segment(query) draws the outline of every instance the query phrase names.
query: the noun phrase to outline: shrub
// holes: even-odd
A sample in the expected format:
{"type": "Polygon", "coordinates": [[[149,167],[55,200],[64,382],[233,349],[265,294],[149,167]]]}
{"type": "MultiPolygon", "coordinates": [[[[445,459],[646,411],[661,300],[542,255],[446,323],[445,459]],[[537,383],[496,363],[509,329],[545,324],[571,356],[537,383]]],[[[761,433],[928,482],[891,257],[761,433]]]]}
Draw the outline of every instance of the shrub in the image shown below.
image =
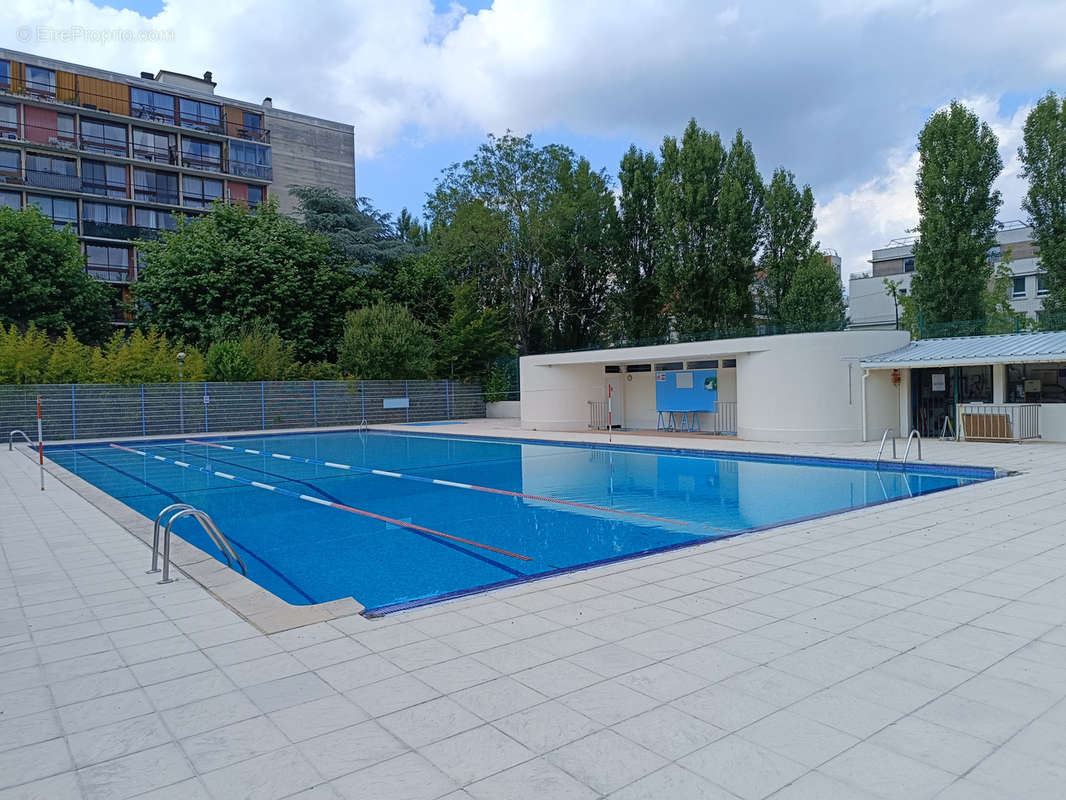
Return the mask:
{"type": "Polygon", "coordinates": [[[344,372],[365,380],[419,378],[429,377],[432,366],[433,342],[425,326],[413,317],[403,305],[379,303],[373,306],[347,313],[338,354],[338,365],[344,372]]]}
{"type": "Polygon", "coordinates": [[[224,340],[211,344],[206,357],[206,379],[210,381],[235,382],[255,380],[255,364],[245,353],[240,342],[233,340],[224,340]]]}

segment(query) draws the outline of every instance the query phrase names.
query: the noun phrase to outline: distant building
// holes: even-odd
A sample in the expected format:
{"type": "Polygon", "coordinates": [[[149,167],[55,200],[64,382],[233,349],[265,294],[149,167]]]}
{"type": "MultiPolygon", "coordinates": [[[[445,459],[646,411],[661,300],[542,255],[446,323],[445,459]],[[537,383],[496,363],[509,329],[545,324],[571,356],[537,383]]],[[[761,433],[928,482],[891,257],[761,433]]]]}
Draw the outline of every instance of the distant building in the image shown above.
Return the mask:
{"type": "Polygon", "coordinates": [[[835,272],[843,284],[842,263],[841,258],[835,249],[829,248],[824,248],[821,252],[827,263],[835,272]]]}
{"type": "MultiPolygon", "coordinates": [[[[886,278],[899,282],[902,290],[909,293],[915,266],[913,251],[915,236],[892,240],[884,248],[872,250],[871,268],[868,272],[851,274],[849,282],[849,319],[851,328],[890,329],[895,327],[896,309],[893,299],[886,291],[884,284],[886,278]]],[[[1009,251],[1011,259],[1010,268],[1013,275],[1011,305],[1020,314],[1037,317],[1043,308],[1043,298],[1047,290],[1032,239],[1032,228],[1020,222],[1005,223],[996,235],[997,245],[990,249],[988,256],[991,261],[1000,262],[1009,251]]]]}
{"type": "Polygon", "coordinates": [[[214,200],[257,206],[274,194],[282,211],[295,210],[288,186],[311,185],[333,188],[345,195],[355,195],[353,126],[274,108],[270,97],[257,104],[215,95],[212,74],[206,71],[202,78],[166,71],[129,76],[0,48],[0,206],[19,208],[34,204],[60,228],[70,225],[82,241],[90,275],[116,286],[123,297],[138,273],[134,240],[151,238],[176,226],[175,216],[204,214],[214,200]]]}

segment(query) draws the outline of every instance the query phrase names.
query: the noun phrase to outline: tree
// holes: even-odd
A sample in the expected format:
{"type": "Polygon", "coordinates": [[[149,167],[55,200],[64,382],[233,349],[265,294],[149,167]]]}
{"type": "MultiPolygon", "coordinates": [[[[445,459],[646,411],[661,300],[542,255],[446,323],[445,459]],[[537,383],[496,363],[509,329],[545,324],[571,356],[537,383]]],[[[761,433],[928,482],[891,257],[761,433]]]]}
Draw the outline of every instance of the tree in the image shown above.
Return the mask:
{"type": "Polygon", "coordinates": [[[752,289],[755,278],[755,257],[760,244],[763,213],[763,183],[757,168],[751,144],[738,129],[725,162],[717,210],[718,244],[713,252],[723,285],[716,325],[730,328],[750,325],[755,309],[755,301],[752,289]]]}
{"type": "Polygon", "coordinates": [[[365,380],[428,378],[432,368],[433,341],[424,325],[414,318],[405,307],[393,304],[378,303],[373,306],[348,313],[345,320],[338,356],[338,365],[344,372],[365,380]]]}
{"type": "Polygon", "coordinates": [[[59,231],[34,206],[22,210],[0,207],[0,326],[15,324],[22,329],[32,324],[44,332],[60,336],[68,326],[84,341],[97,342],[107,335],[109,328],[111,289],[88,275],[75,232],[69,228],[59,231]]]}
{"type": "Polygon", "coordinates": [[[46,335],[31,322],[25,332],[21,333],[13,323],[6,330],[0,325],[0,383],[15,384],[25,384],[40,383],[44,381],[50,359],[50,344],[46,335]]]}
{"type": "Polygon", "coordinates": [[[790,287],[781,304],[781,318],[790,332],[807,331],[821,331],[830,328],[842,328],[845,321],[845,305],[841,283],[836,271],[827,261],[823,255],[814,251],[802,262],[793,275],[790,287]]]}
{"type": "Polygon", "coordinates": [[[655,197],[658,166],[655,156],[631,146],[622,159],[619,174],[620,191],[618,200],[620,233],[614,285],[610,300],[613,331],[623,340],[661,336],[667,332],[667,321],[663,311],[657,272],[656,246],[661,235],[655,197]]]}
{"type": "Polygon", "coordinates": [[[1024,128],[1022,145],[1019,149],[1019,157],[1023,165],[1022,175],[1029,181],[1029,188],[1022,205],[1034,230],[1034,242],[1039,249],[1041,265],[1044,270],[1048,293],[1044,300],[1044,310],[1053,314],[1066,314],[1066,98],[1060,98],[1050,91],[1029,113],[1024,128]]]}
{"type": "Polygon", "coordinates": [[[92,353],[91,348],[78,341],[69,326],[65,332],[63,337],[54,342],[50,355],[45,379],[49,383],[85,383],[91,380],[90,370],[92,353]]]}
{"type": "Polygon", "coordinates": [[[506,318],[502,312],[493,308],[479,308],[476,287],[472,281],[455,286],[450,319],[440,328],[437,352],[437,373],[442,376],[465,378],[482,377],[497,357],[514,352],[506,330],[506,318]]]}
{"type": "Polygon", "coordinates": [[[919,214],[918,239],[914,249],[915,273],[912,282],[912,294],[925,322],[931,323],[975,320],[972,331],[966,326],[955,328],[956,334],[980,332],[986,312],[985,295],[993,272],[987,253],[995,243],[996,214],[1001,203],[1000,193],[991,187],[1002,168],[996,135],[975,114],[956,101],[946,109],[934,113],[919,135],[918,147],[920,160],[916,190],[919,214]]]}
{"type": "Polygon", "coordinates": [[[416,254],[421,250],[408,236],[417,221],[411,220],[409,214],[404,220],[406,227],[401,234],[393,224],[390,215],[374,208],[368,198],[354,198],[325,187],[306,186],[290,188],[290,193],[297,198],[298,212],[308,230],[324,235],[332,242],[338,253],[364,267],[364,273],[397,259],[416,254]]]}
{"type": "Polygon", "coordinates": [[[797,271],[818,248],[814,240],[816,225],[814,214],[814,196],[809,186],[797,188],[793,173],[779,167],[774,173],[764,195],[764,210],[762,234],[762,250],[759,262],[762,277],[759,298],[761,316],[772,325],[784,322],[783,303],[791,288],[793,279],[797,271]]]}
{"type": "Polygon", "coordinates": [[[177,232],[164,232],[160,240],[139,243],[143,261],[139,282],[134,287],[139,323],[154,326],[171,338],[199,344],[215,338],[239,338],[241,331],[256,322],[266,323],[295,348],[295,356],[303,360],[322,359],[331,355],[341,329],[347,294],[356,279],[345,260],[337,255],[326,236],[307,231],[301,224],[279,213],[273,201],[253,212],[236,205],[216,204],[207,216],[178,222],[177,232]]]}
{"type": "Polygon", "coordinates": [[[275,381],[292,379],[295,366],[295,360],[292,346],[284,342],[274,327],[260,321],[253,324],[245,330],[240,340],[241,351],[254,366],[252,379],[262,381],[275,381]]]}
{"type": "Polygon", "coordinates": [[[236,382],[250,381],[256,379],[256,366],[254,362],[245,352],[240,341],[234,340],[223,340],[212,343],[207,353],[206,360],[206,371],[207,379],[211,381],[236,382]]]}

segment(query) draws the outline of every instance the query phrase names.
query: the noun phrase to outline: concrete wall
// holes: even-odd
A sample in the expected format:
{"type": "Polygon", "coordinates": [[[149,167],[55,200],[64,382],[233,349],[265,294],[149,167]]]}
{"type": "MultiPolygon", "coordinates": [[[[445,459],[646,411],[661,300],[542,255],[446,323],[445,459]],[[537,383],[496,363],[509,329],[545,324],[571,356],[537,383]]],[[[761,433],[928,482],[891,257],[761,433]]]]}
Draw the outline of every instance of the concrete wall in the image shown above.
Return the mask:
{"type": "Polygon", "coordinates": [[[900,431],[898,411],[902,394],[902,382],[899,387],[891,383],[892,370],[871,370],[866,380],[866,399],[867,413],[866,440],[879,440],[885,428],[891,428],[898,432],[900,431]]]}
{"type": "Polygon", "coordinates": [[[355,196],[355,151],[354,130],[352,126],[320,120],[264,106],[264,125],[270,132],[272,150],[273,178],[270,191],[278,198],[280,211],[290,214],[295,211],[296,202],[289,192],[289,187],[309,185],[331,188],[346,196],[355,196]]]}
{"type": "Polygon", "coordinates": [[[493,419],[515,419],[520,417],[521,411],[521,405],[520,401],[501,401],[486,403],[486,417],[493,419]]]}
{"type": "Polygon", "coordinates": [[[1043,441],[1066,442],[1066,403],[1048,404],[1041,404],[1039,413],[1040,419],[1040,434],[1043,441]]]}
{"type": "MultiPolygon", "coordinates": [[[[522,393],[521,408],[522,427],[529,429],[585,430],[589,421],[588,402],[604,400],[604,365],[737,358],[737,368],[719,368],[719,397],[723,402],[736,401],[740,438],[771,441],[859,441],[862,436],[862,372],[857,358],[898,349],[909,341],[908,333],[893,331],[846,331],[701,342],[604,351],[527,356],[520,360],[522,393]]],[[[625,373],[623,369],[624,406],[624,427],[655,428],[654,373],[625,373]]],[[[890,426],[898,390],[888,382],[878,381],[867,387],[868,402],[873,399],[875,422],[890,426]]]]}

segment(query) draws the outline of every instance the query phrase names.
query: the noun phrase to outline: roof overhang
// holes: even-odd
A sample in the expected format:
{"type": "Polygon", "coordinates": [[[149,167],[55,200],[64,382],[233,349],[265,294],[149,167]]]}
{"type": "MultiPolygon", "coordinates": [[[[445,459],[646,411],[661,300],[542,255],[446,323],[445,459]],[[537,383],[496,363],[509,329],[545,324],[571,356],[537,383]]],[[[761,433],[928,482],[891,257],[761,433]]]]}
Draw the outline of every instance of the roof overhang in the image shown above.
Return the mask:
{"type": "Polygon", "coordinates": [[[996,356],[919,360],[909,360],[905,358],[889,361],[861,361],[860,366],[864,369],[870,369],[937,368],[959,366],[1013,364],[1066,362],[1066,353],[1056,354],[996,356]]]}

